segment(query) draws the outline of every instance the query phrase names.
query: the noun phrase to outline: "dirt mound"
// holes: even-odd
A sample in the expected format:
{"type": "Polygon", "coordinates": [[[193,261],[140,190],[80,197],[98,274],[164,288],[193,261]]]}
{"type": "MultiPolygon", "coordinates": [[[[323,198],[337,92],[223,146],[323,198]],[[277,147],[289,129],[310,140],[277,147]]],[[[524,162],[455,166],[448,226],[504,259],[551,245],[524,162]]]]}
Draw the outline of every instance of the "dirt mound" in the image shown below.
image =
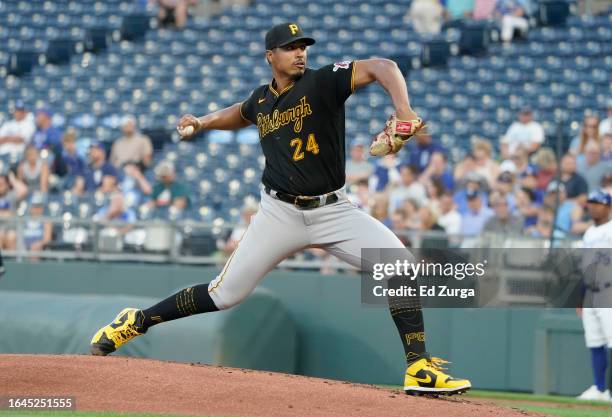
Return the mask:
{"type": "Polygon", "coordinates": [[[196,365],[120,357],[29,355],[0,355],[0,395],[24,395],[75,396],[78,411],[108,411],[166,413],[205,416],[277,417],[380,417],[429,417],[433,416],[474,417],[484,416],[521,417],[534,414],[494,406],[458,397],[443,399],[432,399],[406,396],[402,391],[392,391],[371,386],[284,374],[212,366],[196,365]]]}

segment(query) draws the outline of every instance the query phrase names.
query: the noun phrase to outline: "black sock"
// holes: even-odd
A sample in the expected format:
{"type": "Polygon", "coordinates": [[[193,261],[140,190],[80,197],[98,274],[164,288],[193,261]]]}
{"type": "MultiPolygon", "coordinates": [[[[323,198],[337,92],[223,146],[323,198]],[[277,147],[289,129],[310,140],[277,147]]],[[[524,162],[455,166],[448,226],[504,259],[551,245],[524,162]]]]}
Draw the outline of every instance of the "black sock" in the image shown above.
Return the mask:
{"type": "Polygon", "coordinates": [[[147,309],[143,310],[144,316],[144,324],[145,330],[156,324],[181,318],[196,314],[211,312],[219,310],[210,296],[208,292],[208,284],[200,284],[195,286],[184,289],[163,300],[157,304],[147,309]]]}
{"type": "Polygon", "coordinates": [[[4,266],[3,259],[1,251],[0,252],[0,267],[3,267],[4,266]]]}
{"type": "MultiPolygon", "coordinates": [[[[389,310],[399,332],[405,352],[406,362],[410,364],[426,356],[424,321],[423,320],[422,308],[419,297],[388,296],[389,310]]],[[[403,285],[414,287],[416,281],[411,281],[404,277],[392,277],[388,283],[388,288],[398,289],[403,285]]]]}

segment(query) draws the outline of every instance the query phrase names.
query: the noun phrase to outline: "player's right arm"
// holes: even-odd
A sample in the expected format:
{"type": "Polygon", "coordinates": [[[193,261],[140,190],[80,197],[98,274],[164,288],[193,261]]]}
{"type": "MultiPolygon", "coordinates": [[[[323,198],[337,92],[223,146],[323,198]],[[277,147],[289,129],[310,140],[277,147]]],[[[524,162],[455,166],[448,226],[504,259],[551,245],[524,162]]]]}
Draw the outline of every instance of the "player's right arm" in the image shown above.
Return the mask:
{"type": "Polygon", "coordinates": [[[194,128],[193,134],[203,130],[209,130],[213,129],[220,130],[235,130],[248,126],[252,123],[241,115],[241,109],[242,103],[236,103],[236,104],[198,118],[198,117],[189,114],[182,116],[178,124],[177,129],[180,133],[189,126],[194,128]]]}

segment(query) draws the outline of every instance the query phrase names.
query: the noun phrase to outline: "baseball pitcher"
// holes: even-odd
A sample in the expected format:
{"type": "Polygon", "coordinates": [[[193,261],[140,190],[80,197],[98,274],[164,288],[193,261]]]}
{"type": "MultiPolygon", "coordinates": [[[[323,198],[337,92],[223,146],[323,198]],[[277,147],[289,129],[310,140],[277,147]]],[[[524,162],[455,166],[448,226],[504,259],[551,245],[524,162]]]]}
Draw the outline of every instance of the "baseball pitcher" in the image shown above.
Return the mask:
{"type": "MultiPolygon", "coordinates": [[[[114,321],[97,332],[90,343],[93,355],[107,355],[135,337],[144,334],[150,326],[191,315],[227,309],[241,302],[251,293],[261,279],[281,261],[299,251],[312,247],[321,248],[357,268],[361,268],[361,248],[390,248],[403,249],[410,255],[398,238],[384,225],[352,205],[347,198],[345,187],[345,100],[358,89],[377,81],[391,97],[396,111],[370,145],[370,152],[374,157],[398,152],[407,141],[424,126],[411,107],[405,81],[395,62],[384,59],[339,62],[314,70],[307,68],[307,47],[314,44],[315,40],[305,35],[296,23],[286,23],[272,27],[265,36],[265,56],[272,73],[272,81],[255,89],[245,101],[199,118],[191,115],[183,115],[177,127],[179,133],[186,137],[203,130],[213,129],[232,130],[256,124],[266,162],[262,179],[261,206],[239,244],[218,276],[209,283],[184,289],[148,309],[141,310],[130,308],[121,311],[114,321]]],[[[391,315],[397,327],[406,353],[407,367],[404,386],[407,393],[452,394],[464,392],[472,386],[468,380],[452,378],[442,370],[443,359],[431,357],[426,351],[422,310],[418,299],[390,300],[389,305],[391,315]]]]}

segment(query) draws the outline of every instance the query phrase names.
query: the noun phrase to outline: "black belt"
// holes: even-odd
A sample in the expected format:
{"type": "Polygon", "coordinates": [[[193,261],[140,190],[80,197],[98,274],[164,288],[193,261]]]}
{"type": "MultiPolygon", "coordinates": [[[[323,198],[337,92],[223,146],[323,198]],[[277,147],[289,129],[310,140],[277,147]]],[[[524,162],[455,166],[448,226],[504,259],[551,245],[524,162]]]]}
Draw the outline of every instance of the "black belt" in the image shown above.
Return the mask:
{"type": "Polygon", "coordinates": [[[586,285],[586,287],[587,289],[593,292],[598,292],[608,288],[612,287],[612,283],[608,282],[601,285],[602,286],[586,285]]]}
{"type": "Polygon", "coordinates": [[[312,209],[335,203],[339,200],[339,198],[336,192],[327,193],[321,196],[296,196],[289,194],[272,190],[269,186],[265,186],[264,191],[268,194],[284,202],[291,204],[300,209],[312,209]]]}

